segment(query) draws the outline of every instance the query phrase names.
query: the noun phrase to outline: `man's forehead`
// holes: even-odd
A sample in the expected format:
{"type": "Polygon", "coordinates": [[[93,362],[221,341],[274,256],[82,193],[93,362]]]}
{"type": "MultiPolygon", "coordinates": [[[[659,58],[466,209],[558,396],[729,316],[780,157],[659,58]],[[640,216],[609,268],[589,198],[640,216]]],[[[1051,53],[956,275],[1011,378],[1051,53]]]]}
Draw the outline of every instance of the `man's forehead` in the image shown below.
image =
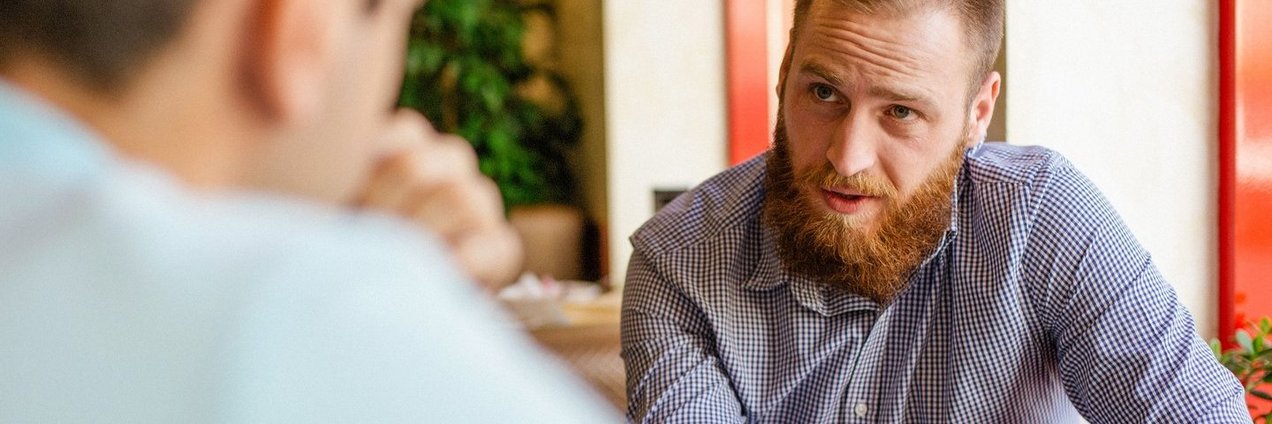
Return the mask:
{"type": "Polygon", "coordinates": [[[870,15],[876,15],[888,17],[894,17],[907,15],[915,13],[940,10],[954,13],[957,2],[950,0],[809,0],[813,6],[820,4],[870,15]]]}
{"type": "Polygon", "coordinates": [[[846,7],[830,2],[817,2],[810,11],[807,25],[817,34],[834,38],[847,36],[858,42],[866,42],[873,46],[901,48],[914,55],[935,54],[943,52],[961,53],[966,36],[961,20],[956,11],[943,7],[917,7],[895,12],[861,10],[855,7],[846,7]]]}
{"type": "Polygon", "coordinates": [[[841,74],[856,73],[893,81],[895,85],[917,85],[921,82],[955,76],[961,82],[971,65],[958,18],[950,12],[934,10],[903,15],[870,14],[855,11],[828,1],[813,7],[802,35],[796,39],[796,60],[789,71],[827,71],[841,74]]]}

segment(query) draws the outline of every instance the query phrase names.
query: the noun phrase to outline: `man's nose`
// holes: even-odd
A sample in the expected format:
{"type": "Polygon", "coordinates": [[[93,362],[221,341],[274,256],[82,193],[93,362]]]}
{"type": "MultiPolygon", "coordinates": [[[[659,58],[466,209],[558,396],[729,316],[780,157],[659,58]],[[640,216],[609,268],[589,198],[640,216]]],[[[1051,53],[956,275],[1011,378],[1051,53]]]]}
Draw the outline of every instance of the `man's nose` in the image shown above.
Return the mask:
{"type": "Polygon", "coordinates": [[[857,111],[847,115],[840,121],[835,131],[832,132],[830,143],[826,153],[826,158],[840,175],[851,176],[870,169],[876,165],[877,159],[877,140],[880,136],[870,124],[865,116],[857,111]]]}

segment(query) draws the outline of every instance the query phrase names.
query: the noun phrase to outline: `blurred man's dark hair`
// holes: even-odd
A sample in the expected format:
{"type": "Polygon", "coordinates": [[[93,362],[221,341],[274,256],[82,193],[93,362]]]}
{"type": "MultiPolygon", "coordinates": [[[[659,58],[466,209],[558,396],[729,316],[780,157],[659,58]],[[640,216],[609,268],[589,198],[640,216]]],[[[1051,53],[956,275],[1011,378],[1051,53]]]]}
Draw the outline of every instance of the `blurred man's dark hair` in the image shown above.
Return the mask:
{"type": "Polygon", "coordinates": [[[111,90],[122,84],[154,54],[180,31],[198,0],[0,0],[0,66],[4,66],[17,55],[34,55],[53,62],[89,87],[104,91],[111,90]]]}

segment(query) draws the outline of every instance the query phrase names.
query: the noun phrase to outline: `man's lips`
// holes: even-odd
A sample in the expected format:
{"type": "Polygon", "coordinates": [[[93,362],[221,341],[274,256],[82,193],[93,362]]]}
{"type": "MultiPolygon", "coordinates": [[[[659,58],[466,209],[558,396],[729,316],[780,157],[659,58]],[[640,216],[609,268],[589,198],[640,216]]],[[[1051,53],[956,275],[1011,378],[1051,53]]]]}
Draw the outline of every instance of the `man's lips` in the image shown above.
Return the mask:
{"type": "Polygon", "coordinates": [[[873,200],[878,200],[873,196],[869,196],[854,190],[835,188],[820,188],[820,194],[825,204],[832,210],[841,214],[852,214],[858,212],[864,205],[873,200]]]}

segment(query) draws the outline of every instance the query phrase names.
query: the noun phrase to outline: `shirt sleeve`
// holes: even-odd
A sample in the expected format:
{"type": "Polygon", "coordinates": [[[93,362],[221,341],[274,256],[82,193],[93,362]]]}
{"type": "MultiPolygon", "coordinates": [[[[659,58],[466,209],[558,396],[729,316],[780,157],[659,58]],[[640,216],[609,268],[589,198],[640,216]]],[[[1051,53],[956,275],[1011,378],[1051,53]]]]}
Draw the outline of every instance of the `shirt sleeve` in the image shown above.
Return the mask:
{"type": "Polygon", "coordinates": [[[1065,391],[1080,413],[1092,422],[1168,422],[1247,423],[1251,421],[1245,407],[1243,391],[1236,379],[1214,359],[1208,346],[1198,337],[1193,319],[1161,276],[1148,253],[1139,244],[1098,190],[1082,175],[1068,166],[1054,169],[1033,200],[1036,214],[1025,259],[1026,269],[1039,284],[1041,315],[1054,344],[1065,391]]]}
{"type": "Polygon", "coordinates": [[[627,369],[628,421],[646,423],[714,423],[745,422],[743,409],[717,354],[710,325],[696,305],[672,283],[660,277],[638,250],[630,260],[623,299],[622,316],[622,355],[627,369]]]}

